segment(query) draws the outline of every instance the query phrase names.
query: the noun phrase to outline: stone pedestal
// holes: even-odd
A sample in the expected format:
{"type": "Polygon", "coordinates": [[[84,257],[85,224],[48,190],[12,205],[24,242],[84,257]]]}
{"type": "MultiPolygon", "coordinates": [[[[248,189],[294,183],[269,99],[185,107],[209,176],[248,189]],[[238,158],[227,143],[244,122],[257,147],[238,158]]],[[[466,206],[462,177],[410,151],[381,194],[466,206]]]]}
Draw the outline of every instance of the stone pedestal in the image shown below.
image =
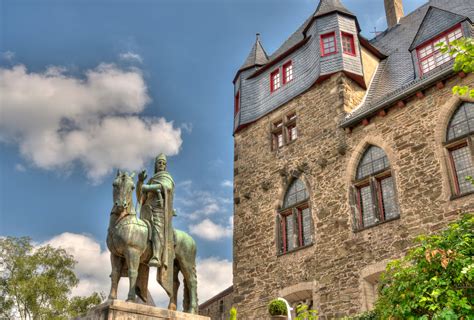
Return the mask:
{"type": "Polygon", "coordinates": [[[117,300],[109,300],[104,303],[93,308],[86,315],[75,320],[152,320],[159,319],[182,320],[210,320],[210,318],[204,316],[196,315],[160,308],[139,304],[117,300]]]}

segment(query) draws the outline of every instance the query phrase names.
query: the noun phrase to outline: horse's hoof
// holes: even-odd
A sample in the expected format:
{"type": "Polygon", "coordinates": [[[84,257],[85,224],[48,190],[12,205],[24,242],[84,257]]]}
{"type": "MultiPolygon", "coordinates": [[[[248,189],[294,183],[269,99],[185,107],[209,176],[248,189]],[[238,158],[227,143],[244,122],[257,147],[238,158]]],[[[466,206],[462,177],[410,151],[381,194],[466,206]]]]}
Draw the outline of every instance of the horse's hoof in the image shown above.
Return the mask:
{"type": "Polygon", "coordinates": [[[172,303],[170,303],[168,307],[169,310],[176,311],[177,309],[177,308],[176,304],[172,303]]]}

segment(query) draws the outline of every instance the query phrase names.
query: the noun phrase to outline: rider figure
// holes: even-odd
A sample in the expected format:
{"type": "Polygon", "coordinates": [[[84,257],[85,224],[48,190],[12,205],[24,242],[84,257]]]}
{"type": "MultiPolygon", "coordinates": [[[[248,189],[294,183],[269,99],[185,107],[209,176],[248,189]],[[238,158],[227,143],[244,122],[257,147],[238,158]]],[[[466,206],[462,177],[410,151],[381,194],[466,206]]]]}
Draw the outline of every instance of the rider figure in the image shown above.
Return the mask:
{"type": "Polygon", "coordinates": [[[165,154],[160,154],[155,160],[155,171],[153,176],[149,179],[148,183],[143,184],[147,176],[145,170],[139,173],[136,191],[139,204],[141,204],[140,215],[141,218],[149,221],[152,226],[152,233],[153,255],[148,264],[150,266],[154,266],[160,268],[163,264],[167,267],[163,260],[163,253],[164,247],[168,241],[167,236],[166,228],[171,225],[172,199],[174,192],[174,182],[171,176],[166,170],[167,160],[165,154]]]}

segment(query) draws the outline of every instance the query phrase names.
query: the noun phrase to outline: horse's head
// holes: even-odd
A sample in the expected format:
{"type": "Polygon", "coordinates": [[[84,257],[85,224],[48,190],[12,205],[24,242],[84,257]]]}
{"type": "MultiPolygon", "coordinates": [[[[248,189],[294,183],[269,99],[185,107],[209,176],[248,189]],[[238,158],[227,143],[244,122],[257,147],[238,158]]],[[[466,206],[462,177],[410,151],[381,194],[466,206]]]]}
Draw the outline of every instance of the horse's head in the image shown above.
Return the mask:
{"type": "Polygon", "coordinates": [[[132,193],[135,188],[133,179],[136,173],[129,174],[125,172],[118,170],[115,178],[113,182],[113,194],[114,208],[117,212],[121,212],[126,209],[128,212],[133,205],[133,197],[132,193]]]}

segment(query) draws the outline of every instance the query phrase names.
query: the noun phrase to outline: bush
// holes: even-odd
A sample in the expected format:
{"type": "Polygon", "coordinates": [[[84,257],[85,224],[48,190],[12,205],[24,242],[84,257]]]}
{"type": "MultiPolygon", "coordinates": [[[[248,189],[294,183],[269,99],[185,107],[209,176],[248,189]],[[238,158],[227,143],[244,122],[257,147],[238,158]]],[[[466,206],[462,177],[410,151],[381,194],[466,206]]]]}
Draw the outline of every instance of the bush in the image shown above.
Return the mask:
{"type": "Polygon", "coordinates": [[[285,302],[281,300],[275,299],[269,303],[268,309],[269,313],[273,316],[282,315],[287,315],[287,308],[285,302]]]}
{"type": "Polygon", "coordinates": [[[466,214],[457,222],[450,224],[448,228],[439,235],[421,236],[417,238],[419,246],[410,250],[404,258],[389,263],[386,270],[382,275],[379,290],[379,298],[376,303],[376,310],[382,319],[474,319],[474,215],[466,214]]]}
{"type": "Polygon", "coordinates": [[[230,310],[230,316],[229,320],[237,320],[237,311],[235,307],[232,307],[230,310]]]}

